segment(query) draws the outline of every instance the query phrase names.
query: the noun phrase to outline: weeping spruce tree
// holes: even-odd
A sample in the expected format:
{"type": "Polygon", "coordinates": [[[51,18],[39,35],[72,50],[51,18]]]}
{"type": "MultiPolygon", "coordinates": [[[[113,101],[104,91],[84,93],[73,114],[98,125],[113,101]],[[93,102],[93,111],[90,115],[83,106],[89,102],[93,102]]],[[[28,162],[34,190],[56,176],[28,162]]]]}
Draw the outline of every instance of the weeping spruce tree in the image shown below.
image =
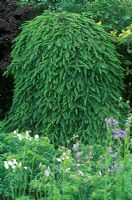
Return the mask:
{"type": "Polygon", "coordinates": [[[83,15],[67,13],[46,13],[23,25],[21,34],[16,39],[14,48],[12,54],[12,63],[8,68],[6,73],[14,76],[14,95],[12,107],[6,119],[5,128],[6,131],[12,131],[18,128],[20,131],[31,130],[33,134],[42,134],[48,136],[52,142],[56,142],[60,144],[65,143],[77,134],[81,140],[88,143],[94,143],[96,139],[104,137],[103,127],[105,117],[116,116],[118,108],[118,101],[123,85],[122,81],[123,75],[114,47],[111,43],[109,36],[101,27],[83,15]]]}

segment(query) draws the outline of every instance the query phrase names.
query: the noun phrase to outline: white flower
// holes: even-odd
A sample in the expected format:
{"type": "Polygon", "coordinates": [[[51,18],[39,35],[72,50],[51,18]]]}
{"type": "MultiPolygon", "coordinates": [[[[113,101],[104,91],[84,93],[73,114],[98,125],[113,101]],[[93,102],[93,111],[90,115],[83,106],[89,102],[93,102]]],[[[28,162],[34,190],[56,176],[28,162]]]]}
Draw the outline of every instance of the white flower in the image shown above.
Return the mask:
{"type": "Polygon", "coordinates": [[[60,162],[62,161],[61,158],[57,158],[57,161],[60,162]]]}
{"type": "Polygon", "coordinates": [[[119,97],[119,101],[122,101],[122,97],[119,97]]]}
{"type": "Polygon", "coordinates": [[[81,176],[85,175],[84,174],[81,170],[77,170],[77,173],[81,176]]]}
{"type": "Polygon", "coordinates": [[[69,172],[70,171],[70,167],[66,169],[65,168],[65,172],[69,172]]]}
{"type": "Polygon", "coordinates": [[[12,159],[13,164],[15,164],[16,166],[17,162],[16,159],[12,159]]]}
{"type": "Polygon", "coordinates": [[[13,133],[16,135],[18,132],[18,130],[14,130],[13,133]]]}
{"type": "Polygon", "coordinates": [[[7,161],[4,161],[4,167],[7,169],[9,169],[9,166],[7,161]]]}
{"type": "Polygon", "coordinates": [[[27,167],[25,166],[26,167],[22,167],[27,170],[27,167]]]}
{"type": "Polygon", "coordinates": [[[47,176],[47,178],[50,174],[50,168],[48,167],[44,172],[45,176],[47,176]]]}
{"type": "Polygon", "coordinates": [[[11,166],[13,170],[14,169],[16,168],[16,165],[13,165],[11,166]]]}
{"type": "Polygon", "coordinates": [[[71,150],[69,148],[67,151],[67,154],[71,154],[71,150]]]}
{"type": "Polygon", "coordinates": [[[22,135],[21,134],[17,134],[18,139],[21,140],[22,140],[22,135]]]}
{"type": "Polygon", "coordinates": [[[25,133],[28,137],[31,131],[27,131],[25,133]]]}
{"type": "Polygon", "coordinates": [[[22,140],[22,136],[21,136],[17,139],[22,140]]]}
{"type": "Polygon", "coordinates": [[[36,134],[34,137],[36,141],[37,140],[39,139],[39,135],[36,134]]]}
{"type": "Polygon", "coordinates": [[[13,166],[14,165],[12,161],[10,159],[8,162],[8,165],[13,166]]]}
{"type": "Polygon", "coordinates": [[[127,125],[132,123],[132,115],[128,117],[126,122],[127,124],[127,125]]]}
{"type": "Polygon", "coordinates": [[[102,172],[100,171],[99,170],[99,175],[102,176],[102,172]]]}

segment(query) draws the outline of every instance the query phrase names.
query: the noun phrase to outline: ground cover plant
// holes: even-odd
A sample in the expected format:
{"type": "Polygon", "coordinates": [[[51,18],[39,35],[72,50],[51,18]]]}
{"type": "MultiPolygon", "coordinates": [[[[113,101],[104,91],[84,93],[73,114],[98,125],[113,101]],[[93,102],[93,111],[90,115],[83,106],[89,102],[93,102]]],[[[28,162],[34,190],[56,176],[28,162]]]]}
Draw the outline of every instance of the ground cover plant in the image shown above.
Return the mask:
{"type": "Polygon", "coordinates": [[[132,157],[130,153],[132,146],[132,142],[130,138],[130,128],[132,117],[129,117],[125,126],[125,130],[120,130],[119,122],[115,119],[105,119],[106,131],[107,139],[103,145],[84,145],[74,139],[75,143],[69,147],[61,146],[57,149],[54,148],[53,144],[50,144],[49,139],[45,137],[40,137],[36,135],[33,137],[30,136],[30,131],[26,131],[25,133],[20,133],[16,130],[6,136],[2,133],[0,133],[0,153],[1,157],[0,164],[0,194],[2,199],[9,199],[22,200],[26,199],[61,200],[104,200],[112,199],[116,200],[131,199],[132,183],[131,185],[132,177],[132,157]]]}
{"type": "Polygon", "coordinates": [[[21,34],[17,37],[14,49],[12,53],[12,63],[8,68],[6,74],[13,76],[15,86],[13,104],[5,123],[4,130],[10,131],[17,129],[22,131],[31,130],[33,134],[38,133],[49,137],[51,141],[60,144],[68,143],[69,138],[73,137],[73,135],[78,134],[80,140],[89,143],[94,143],[99,138],[104,137],[103,130],[103,120],[108,114],[112,116],[118,111],[119,105],[118,101],[123,87],[123,72],[114,47],[111,43],[110,39],[106,32],[98,25],[93,21],[88,19],[85,15],[61,13],[50,13],[48,12],[25,24],[23,27],[21,34]]]}

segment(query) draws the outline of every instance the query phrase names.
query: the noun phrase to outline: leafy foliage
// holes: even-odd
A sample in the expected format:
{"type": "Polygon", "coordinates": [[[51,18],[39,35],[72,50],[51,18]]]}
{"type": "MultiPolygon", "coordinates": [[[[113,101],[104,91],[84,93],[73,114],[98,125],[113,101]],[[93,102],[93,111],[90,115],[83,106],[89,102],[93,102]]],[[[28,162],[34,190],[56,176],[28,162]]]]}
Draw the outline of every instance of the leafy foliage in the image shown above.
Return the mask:
{"type": "Polygon", "coordinates": [[[104,32],[102,28],[83,15],[61,13],[57,14],[51,13],[47,13],[41,16],[40,16],[23,26],[22,33],[17,37],[15,46],[12,55],[12,62],[7,70],[7,74],[13,75],[15,86],[13,104],[7,120],[5,124],[5,130],[12,130],[16,129],[25,130],[31,130],[33,134],[37,132],[48,136],[52,142],[64,143],[75,134],[78,134],[81,140],[89,143],[94,142],[97,138],[102,136],[102,126],[105,116],[114,114],[118,109],[118,100],[120,96],[120,92],[123,86],[122,81],[123,75],[122,70],[119,64],[114,47],[111,43],[107,33],[104,32]]]}
{"type": "Polygon", "coordinates": [[[44,200],[42,199],[51,200],[69,200],[73,199],[80,200],[89,200],[93,199],[97,200],[102,199],[113,199],[117,200],[122,199],[131,199],[131,193],[132,187],[131,183],[132,173],[132,158],[129,151],[131,150],[132,144],[129,137],[130,131],[130,122],[132,121],[132,117],[128,119],[126,126],[126,132],[120,129],[117,119],[107,119],[107,131],[103,133],[107,135],[107,139],[103,145],[83,145],[76,140],[75,143],[67,148],[65,146],[55,149],[53,145],[49,143],[49,138],[36,136],[32,138],[27,130],[25,133],[19,133],[17,129],[13,132],[6,135],[0,132],[0,198],[5,200],[9,199],[22,200],[44,200]],[[119,130],[120,134],[125,132],[126,134],[122,137],[115,137],[113,134],[113,130],[119,130]]]}
{"type": "Polygon", "coordinates": [[[62,0],[58,5],[57,10],[62,11],[73,12],[78,13],[85,12],[86,10],[86,6],[87,2],[91,2],[88,0],[62,0]]]}
{"type": "Polygon", "coordinates": [[[97,22],[101,21],[102,24],[105,29],[106,30],[108,31],[115,30],[119,32],[123,31],[121,30],[123,29],[130,25],[132,16],[132,11],[131,13],[132,8],[132,4],[131,0],[119,1],[121,0],[96,0],[91,3],[89,2],[87,3],[87,7],[86,11],[91,17],[93,19],[97,22]]]}
{"type": "Polygon", "coordinates": [[[131,13],[132,8],[132,4],[131,0],[119,1],[121,0],[105,0],[87,1],[79,2],[81,1],[64,0],[63,2],[62,0],[58,7],[58,10],[64,10],[68,12],[74,12],[78,13],[85,12],[89,18],[94,19],[97,23],[101,23],[104,28],[107,32],[116,32],[116,38],[117,40],[113,42],[115,43],[117,52],[121,55],[120,59],[122,63],[122,66],[126,72],[125,80],[125,84],[126,86],[123,95],[125,99],[130,101],[132,106],[132,93],[131,95],[132,87],[132,79],[131,70],[132,66],[131,61],[132,63],[131,56],[132,58],[131,53],[129,49],[131,49],[131,35],[123,37],[119,36],[119,34],[123,32],[127,34],[131,28],[130,29],[130,25],[132,17],[132,11],[131,13]],[[126,33],[125,29],[129,29],[126,33]],[[129,26],[129,28],[126,27],[129,26]]]}
{"type": "Polygon", "coordinates": [[[117,50],[120,54],[120,59],[122,63],[122,65],[125,71],[125,85],[126,85],[124,93],[125,98],[126,98],[130,103],[132,107],[132,55],[132,25],[130,25],[119,34],[117,31],[111,31],[112,38],[117,50]]]}

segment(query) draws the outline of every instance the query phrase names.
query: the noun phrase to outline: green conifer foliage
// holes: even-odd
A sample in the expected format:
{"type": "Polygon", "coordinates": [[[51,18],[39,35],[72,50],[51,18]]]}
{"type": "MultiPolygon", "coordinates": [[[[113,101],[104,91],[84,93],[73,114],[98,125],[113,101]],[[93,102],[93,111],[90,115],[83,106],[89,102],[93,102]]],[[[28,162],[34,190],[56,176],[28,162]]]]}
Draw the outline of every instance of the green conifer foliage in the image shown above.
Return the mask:
{"type": "Polygon", "coordinates": [[[15,82],[14,97],[12,107],[6,121],[5,127],[6,131],[11,131],[15,129],[24,130],[31,130],[33,134],[37,133],[46,135],[50,138],[52,142],[65,143],[75,135],[78,135],[82,141],[89,143],[95,142],[98,137],[103,138],[103,134],[104,118],[108,116],[116,115],[120,93],[123,86],[122,80],[123,74],[114,47],[111,43],[110,39],[106,32],[98,25],[83,15],[67,13],[46,13],[23,25],[21,34],[17,38],[15,42],[15,46],[12,53],[12,62],[7,70],[7,74],[13,75],[15,82]]]}

